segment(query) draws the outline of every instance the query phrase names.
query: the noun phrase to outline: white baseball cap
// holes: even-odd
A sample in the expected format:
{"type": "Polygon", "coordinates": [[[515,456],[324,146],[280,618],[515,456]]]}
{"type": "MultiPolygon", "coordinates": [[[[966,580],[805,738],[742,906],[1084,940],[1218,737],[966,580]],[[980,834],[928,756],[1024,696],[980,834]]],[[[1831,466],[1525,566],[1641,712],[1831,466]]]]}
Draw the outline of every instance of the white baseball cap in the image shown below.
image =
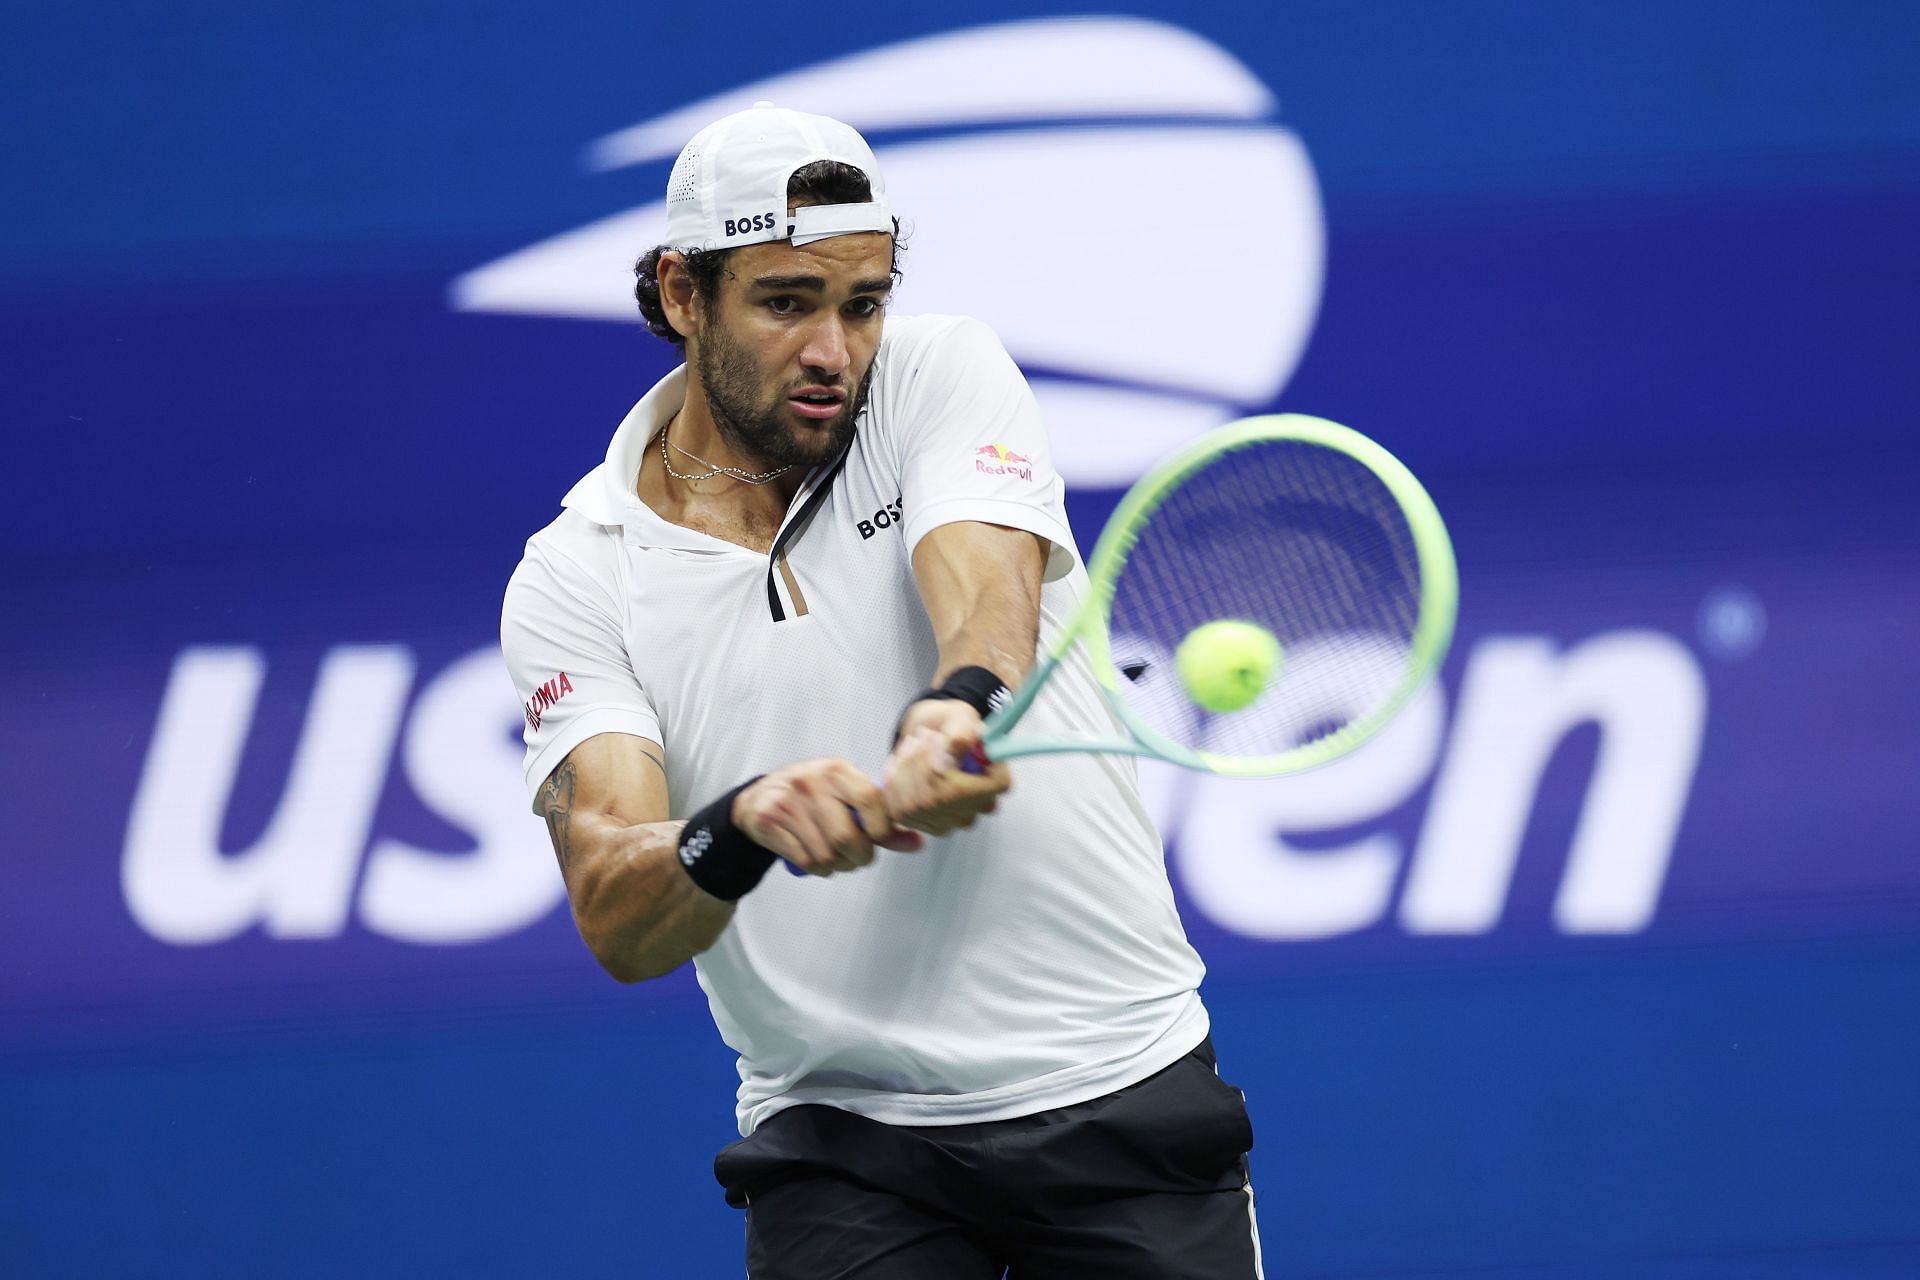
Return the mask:
{"type": "Polygon", "coordinates": [[[894,231],[883,178],[870,148],[858,132],[841,121],[761,103],[705,126],[680,153],[668,181],[666,246],[683,251],[721,249],[788,239],[796,246],[842,234],[894,231]],[[787,182],[796,170],[818,161],[838,161],[863,171],[872,195],[867,203],[803,207],[788,214],[787,182]]]}

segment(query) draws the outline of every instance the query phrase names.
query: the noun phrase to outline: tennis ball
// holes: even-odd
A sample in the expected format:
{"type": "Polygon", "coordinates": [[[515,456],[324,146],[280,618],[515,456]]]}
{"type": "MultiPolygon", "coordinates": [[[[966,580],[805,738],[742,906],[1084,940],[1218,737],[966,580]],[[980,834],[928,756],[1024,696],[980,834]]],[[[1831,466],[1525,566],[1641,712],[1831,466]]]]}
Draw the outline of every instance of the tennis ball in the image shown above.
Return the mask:
{"type": "Polygon", "coordinates": [[[1267,686],[1282,661],[1282,647],[1272,632],[1252,622],[1224,619],[1202,625],[1188,633],[1176,650],[1175,665],[1183,686],[1194,702],[1212,712],[1234,712],[1253,702],[1267,686]]]}

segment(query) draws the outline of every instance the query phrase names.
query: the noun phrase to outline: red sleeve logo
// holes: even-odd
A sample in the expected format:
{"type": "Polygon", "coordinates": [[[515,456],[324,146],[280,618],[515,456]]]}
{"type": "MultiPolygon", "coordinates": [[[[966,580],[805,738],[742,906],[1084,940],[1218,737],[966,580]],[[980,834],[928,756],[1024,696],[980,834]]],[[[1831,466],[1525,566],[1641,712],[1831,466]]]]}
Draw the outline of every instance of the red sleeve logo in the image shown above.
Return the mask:
{"type": "Polygon", "coordinates": [[[974,450],[974,461],[976,470],[984,474],[999,475],[1013,474],[1024,480],[1032,480],[1031,458],[1013,451],[997,443],[982,446],[974,450]]]}
{"type": "Polygon", "coordinates": [[[539,729],[544,712],[561,698],[573,691],[573,686],[567,674],[563,671],[537,688],[532,696],[523,706],[523,712],[528,726],[535,731],[539,729]]]}

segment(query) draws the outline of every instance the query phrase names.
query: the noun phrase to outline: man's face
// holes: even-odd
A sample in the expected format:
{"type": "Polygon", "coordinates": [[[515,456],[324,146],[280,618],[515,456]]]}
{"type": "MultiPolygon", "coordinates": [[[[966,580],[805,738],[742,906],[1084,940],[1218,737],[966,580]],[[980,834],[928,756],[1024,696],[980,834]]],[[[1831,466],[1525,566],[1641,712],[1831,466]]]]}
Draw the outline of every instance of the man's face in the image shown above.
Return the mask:
{"type": "Polygon", "coordinates": [[[694,343],[694,370],[721,435],[733,449],[772,465],[811,465],[835,454],[853,435],[855,421],[865,402],[891,284],[892,237],[881,233],[861,233],[827,238],[798,248],[784,241],[748,246],[730,255],[694,343]]]}

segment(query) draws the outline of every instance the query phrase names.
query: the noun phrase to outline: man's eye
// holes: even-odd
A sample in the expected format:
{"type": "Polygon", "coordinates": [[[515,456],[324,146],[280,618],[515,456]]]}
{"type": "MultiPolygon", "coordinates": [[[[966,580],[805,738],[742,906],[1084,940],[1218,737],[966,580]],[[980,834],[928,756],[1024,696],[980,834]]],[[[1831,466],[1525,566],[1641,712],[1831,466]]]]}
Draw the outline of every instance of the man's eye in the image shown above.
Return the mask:
{"type": "Polygon", "coordinates": [[[881,312],[885,305],[884,301],[871,298],[861,298],[853,301],[849,306],[851,313],[858,318],[870,318],[881,312]]]}
{"type": "Polygon", "coordinates": [[[775,315],[790,315],[796,310],[798,305],[797,300],[789,296],[776,296],[766,300],[764,305],[775,315]]]}

